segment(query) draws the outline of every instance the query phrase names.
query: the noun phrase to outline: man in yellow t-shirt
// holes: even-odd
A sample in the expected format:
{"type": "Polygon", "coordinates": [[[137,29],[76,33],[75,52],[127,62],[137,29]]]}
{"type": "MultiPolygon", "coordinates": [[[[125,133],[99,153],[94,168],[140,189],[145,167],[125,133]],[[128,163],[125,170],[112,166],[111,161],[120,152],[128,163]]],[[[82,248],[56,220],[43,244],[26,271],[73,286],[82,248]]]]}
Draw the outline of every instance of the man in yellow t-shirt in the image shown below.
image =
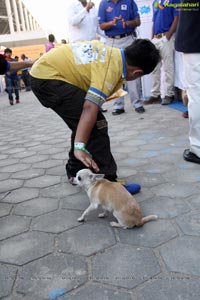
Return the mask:
{"type": "Polygon", "coordinates": [[[66,169],[69,180],[73,184],[73,178],[79,170],[86,167],[91,168],[95,171],[105,174],[105,178],[114,181],[117,177],[117,167],[111,152],[108,131],[107,122],[100,109],[107,98],[119,89],[125,80],[133,80],[153,71],[159,60],[159,52],[149,40],[138,39],[131,45],[124,49],[113,48],[96,41],[72,43],[56,48],[45,54],[34,64],[31,70],[31,84],[32,90],[36,96],[43,105],[52,109],[61,117],[72,131],[71,142],[71,149],[69,153],[69,158],[66,169]]]}

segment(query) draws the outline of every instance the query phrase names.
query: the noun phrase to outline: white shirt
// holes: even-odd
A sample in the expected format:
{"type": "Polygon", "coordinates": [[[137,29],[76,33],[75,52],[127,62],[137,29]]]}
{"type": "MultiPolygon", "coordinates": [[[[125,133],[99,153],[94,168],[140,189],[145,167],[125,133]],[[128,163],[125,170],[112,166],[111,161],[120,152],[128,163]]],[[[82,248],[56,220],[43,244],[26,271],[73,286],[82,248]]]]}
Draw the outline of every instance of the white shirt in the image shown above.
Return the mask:
{"type": "Polygon", "coordinates": [[[98,20],[97,11],[95,7],[91,8],[89,12],[89,14],[84,6],[83,8],[82,3],[77,0],[71,0],[67,6],[67,13],[68,31],[68,35],[69,42],[74,42],[84,40],[92,40],[96,39],[97,30],[98,26],[98,20]]]}

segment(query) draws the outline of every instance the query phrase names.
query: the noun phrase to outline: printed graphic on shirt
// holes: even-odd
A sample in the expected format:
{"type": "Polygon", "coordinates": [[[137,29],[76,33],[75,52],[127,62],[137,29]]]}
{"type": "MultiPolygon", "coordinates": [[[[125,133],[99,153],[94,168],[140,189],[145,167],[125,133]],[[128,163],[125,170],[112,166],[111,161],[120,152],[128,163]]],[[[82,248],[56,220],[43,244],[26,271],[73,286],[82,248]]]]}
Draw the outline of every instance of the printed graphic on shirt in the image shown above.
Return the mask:
{"type": "Polygon", "coordinates": [[[122,4],[121,6],[121,10],[126,11],[127,9],[127,5],[126,4],[122,4]]]}
{"type": "MultiPolygon", "coordinates": [[[[72,44],[72,50],[74,57],[75,62],[77,65],[80,64],[89,64],[89,63],[97,61],[99,53],[99,48],[96,46],[95,46],[88,42],[89,43],[76,44],[72,44]]],[[[106,54],[107,53],[106,48],[103,48],[101,53],[100,60],[101,62],[105,62],[105,58],[106,54]]]]}
{"type": "Polygon", "coordinates": [[[112,12],[114,8],[109,6],[110,7],[106,8],[106,12],[112,12]]]}

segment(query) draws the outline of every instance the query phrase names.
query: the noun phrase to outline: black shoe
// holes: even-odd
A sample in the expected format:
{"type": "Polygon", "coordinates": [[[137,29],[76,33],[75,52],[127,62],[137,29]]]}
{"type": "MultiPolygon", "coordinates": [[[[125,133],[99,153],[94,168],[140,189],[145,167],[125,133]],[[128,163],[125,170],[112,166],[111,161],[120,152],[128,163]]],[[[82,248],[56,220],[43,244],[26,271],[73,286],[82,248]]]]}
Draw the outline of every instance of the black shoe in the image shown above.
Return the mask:
{"type": "Polygon", "coordinates": [[[124,109],[115,109],[112,113],[112,115],[119,115],[126,112],[125,111],[124,109]]]}
{"type": "Polygon", "coordinates": [[[142,105],[141,107],[135,108],[135,111],[138,113],[144,113],[145,111],[144,107],[142,105]]]}
{"type": "Polygon", "coordinates": [[[184,150],[183,154],[183,158],[187,161],[200,164],[200,159],[197,155],[193,153],[188,149],[184,150]]]}

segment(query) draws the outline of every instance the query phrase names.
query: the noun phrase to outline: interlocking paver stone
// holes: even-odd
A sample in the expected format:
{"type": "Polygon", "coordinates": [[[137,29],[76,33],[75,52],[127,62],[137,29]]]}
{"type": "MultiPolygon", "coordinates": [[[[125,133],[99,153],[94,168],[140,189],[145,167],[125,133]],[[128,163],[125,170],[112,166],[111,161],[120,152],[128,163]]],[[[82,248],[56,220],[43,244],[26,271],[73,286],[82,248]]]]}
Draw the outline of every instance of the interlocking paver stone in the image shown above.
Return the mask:
{"type": "Polygon", "coordinates": [[[81,190],[78,187],[70,185],[71,184],[62,183],[58,185],[56,185],[52,187],[51,186],[43,189],[40,193],[41,196],[46,197],[63,198],[68,196],[69,195],[75,194],[81,190]]]}
{"type": "Polygon", "coordinates": [[[38,197],[39,193],[39,191],[38,189],[26,188],[22,188],[15,190],[8,194],[3,200],[3,202],[14,203],[18,203],[38,197]]]}
{"type": "Polygon", "coordinates": [[[46,172],[47,175],[55,175],[62,176],[66,176],[66,173],[64,164],[63,163],[62,165],[55,167],[47,169],[46,172]]]}
{"type": "Polygon", "coordinates": [[[38,197],[40,198],[33,199],[29,201],[24,202],[17,205],[15,207],[13,211],[14,214],[28,216],[33,216],[31,217],[42,215],[45,213],[47,213],[55,210],[58,209],[59,204],[59,200],[58,199],[48,198],[42,198],[38,197]]]}
{"type": "Polygon", "coordinates": [[[48,169],[53,167],[58,166],[64,163],[60,160],[48,160],[38,163],[36,163],[31,166],[34,168],[39,168],[48,169]]]}
{"type": "Polygon", "coordinates": [[[17,163],[19,164],[15,164],[8,166],[6,166],[1,168],[1,172],[8,172],[13,173],[25,170],[30,168],[30,165],[29,164],[17,163]]]}
{"type": "Polygon", "coordinates": [[[167,184],[162,184],[159,186],[153,187],[152,189],[154,193],[155,191],[158,196],[162,196],[174,198],[174,197],[179,198],[184,198],[189,196],[192,194],[199,194],[199,187],[198,189],[195,185],[191,186],[191,184],[183,183],[182,184],[178,183],[165,183],[167,184]]]}
{"type": "Polygon", "coordinates": [[[25,151],[25,148],[21,147],[15,147],[11,149],[6,150],[8,151],[5,151],[9,154],[14,154],[19,153],[25,151]]]}
{"type": "Polygon", "coordinates": [[[2,262],[17,265],[22,265],[26,263],[41,257],[52,252],[53,252],[53,237],[45,233],[33,232],[25,233],[8,239],[0,242],[0,262],[2,262]]]}
{"type": "Polygon", "coordinates": [[[91,255],[110,246],[115,244],[116,242],[112,229],[106,226],[98,224],[87,224],[73,229],[59,235],[58,242],[58,249],[66,253],[72,253],[79,254],[87,256],[91,255]]]}
{"type": "Polygon", "coordinates": [[[11,216],[7,216],[7,217],[0,218],[0,229],[1,227],[0,234],[0,240],[22,233],[28,230],[30,223],[30,219],[26,217],[11,216]]]}
{"type": "Polygon", "coordinates": [[[0,299],[1,297],[5,297],[7,296],[11,293],[12,289],[16,276],[17,270],[15,267],[7,265],[4,265],[0,264],[0,299]]]}
{"type": "Polygon", "coordinates": [[[12,208],[12,205],[5,203],[0,203],[0,217],[1,217],[5,216],[9,214],[12,208]]]}
{"type": "Polygon", "coordinates": [[[199,280],[197,279],[192,280],[188,278],[184,278],[184,277],[180,279],[174,277],[170,277],[172,278],[160,279],[155,281],[147,285],[138,291],[138,300],[180,300],[199,300],[200,290],[199,280]]]}
{"type": "Polygon", "coordinates": [[[19,162],[19,159],[9,158],[10,159],[6,159],[0,160],[0,167],[8,166],[19,162]]]}
{"type": "Polygon", "coordinates": [[[74,211],[63,210],[59,210],[54,212],[41,216],[38,217],[33,220],[32,225],[33,230],[35,230],[53,233],[57,233],[62,232],[68,229],[72,228],[76,226],[80,226],[82,224],[77,221],[78,217],[80,217],[80,212],[74,211]]]}
{"type": "Polygon", "coordinates": [[[10,173],[0,173],[0,181],[8,179],[10,177],[10,173]]]}
{"type": "Polygon", "coordinates": [[[97,254],[92,260],[92,279],[99,282],[118,286],[130,289],[135,287],[140,284],[144,282],[148,279],[160,273],[160,267],[158,262],[152,251],[149,249],[139,248],[133,247],[129,245],[123,244],[118,244],[101,254],[97,254]]]}
{"type": "Polygon", "coordinates": [[[143,174],[139,173],[141,174],[137,174],[137,176],[130,176],[127,181],[129,183],[135,182],[134,179],[137,178],[137,182],[142,182],[142,186],[145,187],[151,187],[156,186],[166,181],[165,180],[163,176],[164,175],[156,174],[151,174],[145,173],[143,174]]]}
{"type": "Polygon", "coordinates": [[[168,270],[172,272],[182,273],[187,274],[200,276],[200,238],[196,239],[193,237],[186,236],[184,237],[178,238],[173,241],[169,242],[165,245],[161,247],[160,252],[166,265],[168,270]]]}
{"type": "Polygon", "coordinates": [[[26,187],[31,187],[42,188],[46,187],[60,183],[60,177],[58,176],[57,176],[46,175],[42,176],[35,178],[27,180],[25,184],[26,187]]]}
{"type": "Polygon", "coordinates": [[[188,202],[193,208],[200,209],[200,195],[197,195],[193,196],[189,199],[188,198],[188,202]]]}
{"type": "MultiPolygon", "coordinates": [[[[63,153],[63,151],[53,155],[51,155],[52,160],[53,159],[61,159],[66,160],[68,156],[66,149],[63,153]]],[[[58,150],[59,152],[59,147],[58,150]]]]}
{"type": "Polygon", "coordinates": [[[50,300],[49,294],[53,291],[60,289],[67,293],[72,289],[76,288],[82,284],[87,281],[87,266],[85,261],[83,257],[72,255],[50,255],[29,264],[23,267],[19,274],[19,278],[17,286],[17,291],[25,294],[29,296],[35,296],[35,300],[36,299],[50,300]]]}
{"type": "Polygon", "coordinates": [[[36,154],[38,155],[34,155],[32,156],[26,157],[22,159],[21,160],[22,163],[34,163],[43,161],[48,159],[48,155],[43,155],[39,154],[41,155],[36,154]]]}
{"type": "Polygon", "coordinates": [[[78,209],[82,211],[84,211],[89,205],[89,199],[86,193],[75,193],[77,194],[66,196],[66,197],[62,199],[62,208],[71,209],[78,209]]]}
{"type": "Polygon", "coordinates": [[[194,212],[194,213],[182,216],[177,218],[176,221],[179,226],[183,232],[187,235],[189,235],[200,236],[200,213],[194,212]]]}
{"type": "Polygon", "coordinates": [[[9,191],[14,190],[21,187],[23,185],[23,181],[22,180],[12,179],[6,179],[8,180],[4,180],[0,181],[0,193],[6,192],[9,191]]]}
{"type": "Polygon", "coordinates": [[[13,294],[9,297],[6,297],[5,300],[34,300],[36,299],[25,296],[21,294],[15,294],[17,293],[13,294]]]}
{"type": "Polygon", "coordinates": [[[11,175],[11,178],[19,179],[23,179],[25,180],[34,178],[39,177],[42,175],[44,175],[45,171],[44,169],[31,169],[33,168],[23,171],[17,172],[11,175]]]}
{"type": "Polygon", "coordinates": [[[78,292],[73,295],[67,295],[59,299],[62,300],[95,300],[136,300],[136,297],[132,298],[130,294],[117,290],[113,290],[107,287],[103,286],[98,286],[94,284],[90,284],[89,286],[83,288],[78,292]]]}
{"type": "Polygon", "coordinates": [[[23,151],[12,155],[13,158],[23,158],[32,156],[36,154],[36,152],[30,151],[23,151]]]}
{"type": "MultiPolygon", "coordinates": [[[[155,198],[151,198],[146,201],[142,202],[141,205],[143,212],[144,215],[154,214],[158,215],[159,218],[172,218],[182,214],[190,211],[191,209],[190,205],[186,203],[187,202],[182,199],[163,197],[153,197],[155,198]]],[[[155,192],[156,194],[156,189],[155,192]]]]}
{"type": "Polygon", "coordinates": [[[172,239],[177,236],[177,233],[175,229],[172,224],[168,221],[156,220],[158,221],[150,222],[142,227],[138,228],[134,228],[133,230],[118,230],[117,234],[118,234],[120,242],[123,243],[139,246],[150,247],[155,247],[167,241],[172,239]],[[166,228],[167,226],[168,230],[166,232],[166,228]]]}

